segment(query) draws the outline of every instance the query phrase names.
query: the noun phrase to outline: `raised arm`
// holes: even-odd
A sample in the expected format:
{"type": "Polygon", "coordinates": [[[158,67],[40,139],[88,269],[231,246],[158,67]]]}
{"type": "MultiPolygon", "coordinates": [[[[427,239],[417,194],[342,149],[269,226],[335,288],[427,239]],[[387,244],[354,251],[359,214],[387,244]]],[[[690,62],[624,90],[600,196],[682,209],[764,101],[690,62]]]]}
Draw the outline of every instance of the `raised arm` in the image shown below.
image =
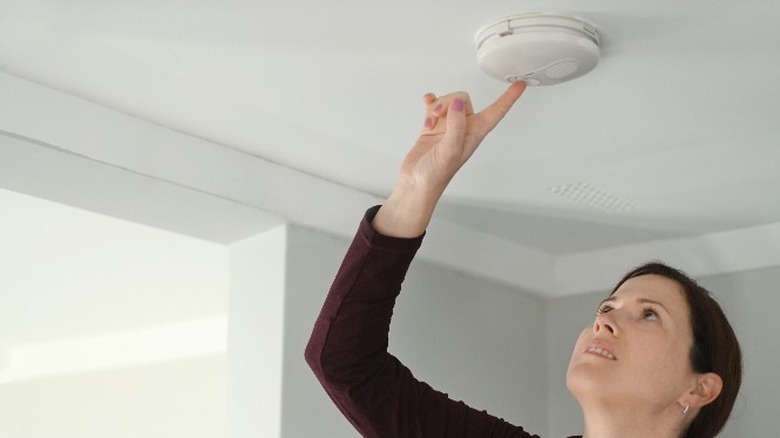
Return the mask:
{"type": "Polygon", "coordinates": [[[385,204],[367,212],[333,282],[306,349],[306,360],[334,403],[365,438],[404,438],[422,436],[429,438],[527,438],[531,436],[520,428],[456,401],[415,378],[409,369],[387,351],[389,328],[395,302],[408,268],[419,246],[436,204],[450,180],[473,153],[481,141],[503,117],[524,90],[524,84],[514,84],[496,102],[480,113],[474,114],[468,94],[456,93],[438,98],[430,94],[425,96],[426,109],[425,128],[403,163],[398,182],[385,204]]]}
{"type": "Polygon", "coordinates": [[[462,92],[453,93],[437,98],[431,93],[424,96],[426,111],[423,131],[402,164],[396,186],[374,219],[373,225],[381,234],[398,237],[415,237],[421,235],[427,227],[437,203],[449,183],[456,173],[472,155],[485,137],[503,118],[525,90],[525,83],[517,82],[509,87],[497,100],[479,113],[474,113],[469,94],[462,92]]]}

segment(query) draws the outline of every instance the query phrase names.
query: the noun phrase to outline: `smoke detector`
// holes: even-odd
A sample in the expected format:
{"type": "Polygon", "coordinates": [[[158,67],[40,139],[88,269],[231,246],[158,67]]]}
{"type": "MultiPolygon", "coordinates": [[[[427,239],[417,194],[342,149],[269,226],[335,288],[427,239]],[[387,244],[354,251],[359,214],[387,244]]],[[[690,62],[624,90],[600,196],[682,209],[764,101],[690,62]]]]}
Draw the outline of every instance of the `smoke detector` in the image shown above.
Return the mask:
{"type": "Polygon", "coordinates": [[[478,64],[485,73],[495,78],[509,82],[524,81],[530,86],[551,85],[571,80],[584,75],[596,67],[600,56],[600,38],[595,25],[581,18],[559,14],[531,13],[510,16],[496,21],[482,28],[475,37],[478,64]]]}

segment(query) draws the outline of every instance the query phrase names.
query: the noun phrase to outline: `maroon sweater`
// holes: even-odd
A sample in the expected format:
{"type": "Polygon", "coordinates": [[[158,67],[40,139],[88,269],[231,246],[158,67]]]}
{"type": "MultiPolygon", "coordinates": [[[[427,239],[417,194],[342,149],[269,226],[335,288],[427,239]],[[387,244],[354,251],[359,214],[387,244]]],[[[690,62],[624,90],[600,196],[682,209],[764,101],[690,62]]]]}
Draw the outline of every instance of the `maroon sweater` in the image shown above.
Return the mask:
{"type": "Polygon", "coordinates": [[[474,409],[459,401],[453,401],[445,394],[416,379],[407,367],[387,351],[389,327],[394,305],[410,263],[424,237],[406,239],[389,237],[377,233],[370,224],[379,207],[374,207],[367,212],[334,280],[306,348],[306,360],[334,403],[365,438],[385,438],[437,437],[446,438],[531,438],[536,436],[487,413],[474,409]]]}

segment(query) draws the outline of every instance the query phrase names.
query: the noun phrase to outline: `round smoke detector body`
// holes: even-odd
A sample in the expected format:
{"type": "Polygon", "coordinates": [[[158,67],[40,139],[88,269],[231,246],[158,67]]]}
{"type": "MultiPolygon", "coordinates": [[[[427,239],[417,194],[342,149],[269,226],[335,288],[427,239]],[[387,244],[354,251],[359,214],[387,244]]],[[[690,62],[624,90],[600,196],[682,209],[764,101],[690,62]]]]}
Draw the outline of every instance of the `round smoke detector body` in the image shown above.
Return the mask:
{"type": "Polygon", "coordinates": [[[585,20],[577,17],[554,14],[535,13],[515,15],[501,19],[482,28],[476,35],[477,55],[478,64],[484,72],[495,78],[511,82],[524,81],[531,86],[555,84],[577,78],[591,71],[597,65],[600,55],[600,40],[596,26],[585,20]]]}

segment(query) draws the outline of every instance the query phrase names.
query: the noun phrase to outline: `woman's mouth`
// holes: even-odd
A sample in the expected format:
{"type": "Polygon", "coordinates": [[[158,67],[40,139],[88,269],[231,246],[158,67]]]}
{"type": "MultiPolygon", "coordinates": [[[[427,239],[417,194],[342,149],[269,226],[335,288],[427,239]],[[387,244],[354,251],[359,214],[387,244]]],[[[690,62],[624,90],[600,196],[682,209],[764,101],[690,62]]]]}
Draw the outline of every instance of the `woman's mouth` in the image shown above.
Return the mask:
{"type": "Polygon", "coordinates": [[[595,346],[591,346],[585,351],[588,353],[599,355],[611,360],[616,360],[615,356],[610,352],[602,348],[595,346]]]}

